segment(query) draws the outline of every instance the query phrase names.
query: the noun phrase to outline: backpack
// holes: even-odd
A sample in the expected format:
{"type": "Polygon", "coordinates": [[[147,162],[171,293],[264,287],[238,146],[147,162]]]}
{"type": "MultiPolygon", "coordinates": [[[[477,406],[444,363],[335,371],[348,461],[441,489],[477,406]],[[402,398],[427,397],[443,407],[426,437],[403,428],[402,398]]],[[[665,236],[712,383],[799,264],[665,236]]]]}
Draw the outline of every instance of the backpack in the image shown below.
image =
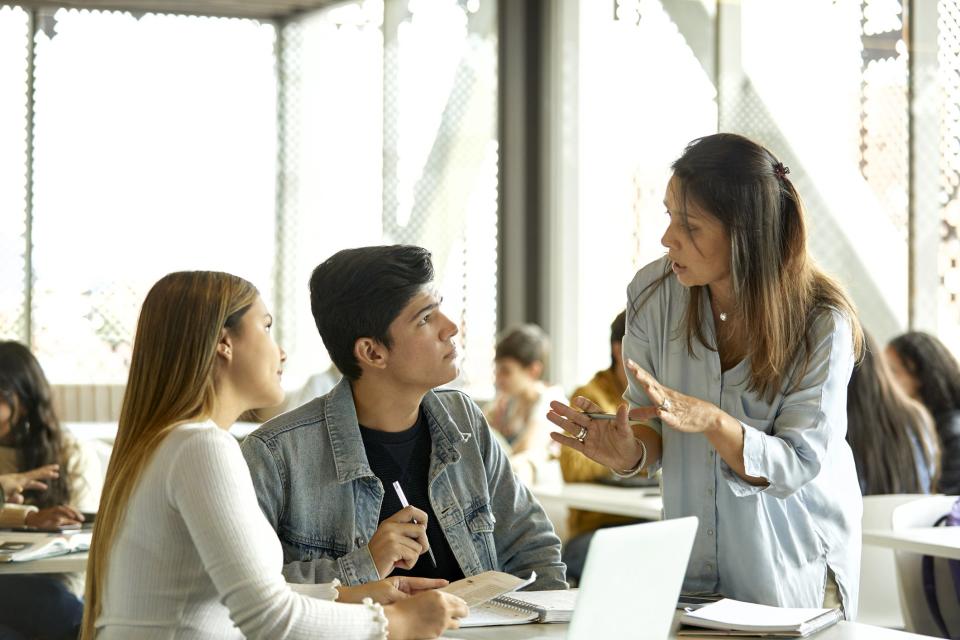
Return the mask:
{"type": "MultiPolygon", "coordinates": [[[[943,614],[938,597],[936,566],[946,564],[948,568],[949,579],[945,578],[941,571],[941,583],[940,594],[946,593],[945,597],[952,598],[956,602],[960,602],[960,560],[946,559],[939,558],[935,560],[933,556],[923,555],[921,561],[922,583],[927,604],[933,620],[944,638],[960,639],[960,630],[956,624],[948,625],[943,614]],[[951,584],[952,588],[945,588],[944,582],[951,584]],[[949,630],[951,626],[955,628],[953,633],[949,630]]],[[[950,511],[935,522],[933,526],[960,526],[960,497],[951,507],[950,511]]]]}

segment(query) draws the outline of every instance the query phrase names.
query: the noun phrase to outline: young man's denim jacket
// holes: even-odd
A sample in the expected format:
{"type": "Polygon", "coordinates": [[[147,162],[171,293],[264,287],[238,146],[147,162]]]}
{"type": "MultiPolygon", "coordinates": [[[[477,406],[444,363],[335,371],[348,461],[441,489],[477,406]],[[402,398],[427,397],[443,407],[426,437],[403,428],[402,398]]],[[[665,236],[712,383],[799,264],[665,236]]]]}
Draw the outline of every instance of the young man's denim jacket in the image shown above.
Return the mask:
{"type": "MultiPolygon", "coordinates": [[[[246,438],[242,447],[263,512],[276,531],[284,549],[284,574],[288,581],[306,583],[327,582],[337,578],[349,586],[380,579],[367,545],[377,528],[384,488],[368,464],[361,437],[350,383],[345,377],[330,393],[271,420],[246,438]]],[[[430,502],[463,573],[468,576],[495,569],[527,578],[533,569],[538,577],[532,589],[566,589],[565,566],[560,560],[560,542],[549,519],[527,488],[517,480],[503,451],[493,439],[480,409],[469,397],[457,390],[428,391],[422,402],[433,444],[428,478],[430,502]]]]}

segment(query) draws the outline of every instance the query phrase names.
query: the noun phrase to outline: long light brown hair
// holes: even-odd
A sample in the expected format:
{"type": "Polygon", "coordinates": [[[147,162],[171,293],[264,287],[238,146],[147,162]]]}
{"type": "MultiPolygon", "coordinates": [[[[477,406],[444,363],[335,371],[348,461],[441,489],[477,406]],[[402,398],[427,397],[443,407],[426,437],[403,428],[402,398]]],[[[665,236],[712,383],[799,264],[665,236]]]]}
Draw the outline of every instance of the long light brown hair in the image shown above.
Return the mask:
{"type": "MultiPolygon", "coordinates": [[[[686,204],[691,202],[720,221],[729,235],[731,254],[730,272],[737,316],[748,339],[745,356],[750,360],[750,390],[771,402],[778,393],[798,383],[809,368],[812,346],[810,339],[812,325],[823,314],[835,309],[850,321],[855,355],[859,358],[863,340],[854,305],[837,282],[817,268],[808,253],[805,215],[802,201],[782,164],[770,151],[741,135],[721,133],[693,140],[672,167],[679,184],[683,224],[688,229],[686,204]]],[[[716,351],[704,333],[702,287],[692,285],[683,324],[689,352],[693,353],[693,340],[716,351]]],[[[648,287],[649,294],[640,297],[638,307],[673,273],[668,271],[648,287]]]]}
{"type": "Polygon", "coordinates": [[[107,472],[88,562],[84,615],[81,636],[84,640],[94,638],[96,618],[100,615],[111,547],[121,529],[129,500],[143,471],[163,439],[178,425],[210,418],[215,402],[214,376],[217,346],[223,328],[234,328],[258,296],[257,290],[247,281],[227,273],[195,271],[169,274],[156,283],[147,295],[140,312],[116,439],[107,472]]]}

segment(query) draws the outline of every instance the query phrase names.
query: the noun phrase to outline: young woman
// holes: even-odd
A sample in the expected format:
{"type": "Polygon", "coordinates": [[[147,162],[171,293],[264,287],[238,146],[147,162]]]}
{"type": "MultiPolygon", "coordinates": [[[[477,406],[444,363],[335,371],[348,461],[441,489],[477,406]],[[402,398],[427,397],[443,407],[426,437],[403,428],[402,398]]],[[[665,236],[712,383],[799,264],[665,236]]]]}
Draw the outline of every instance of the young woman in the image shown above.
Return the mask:
{"type": "Polygon", "coordinates": [[[280,379],[285,355],[269,334],[272,320],[254,286],[237,277],[216,272],[184,272],[166,275],[149,292],[141,310],[116,441],[109,467],[88,566],[83,638],[385,638],[436,637],[468,612],[462,600],[434,590],[408,597],[414,591],[441,585],[444,581],[406,578],[348,588],[331,585],[326,595],[364,604],[338,604],[293,593],[282,577],[282,546],[260,510],[239,445],[227,430],[243,411],[278,404],[284,399],[280,379]]]}
{"type": "Polygon", "coordinates": [[[101,489],[101,467],[95,454],[89,451],[63,430],[52,407],[50,386],[39,363],[27,347],[15,341],[2,341],[0,345],[0,474],[20,473],[49,465],[58,465],[60,471],[56,477],[49,477],[46,490],[27,490],[24,495],[25,503],[38,509],[27,514],[24,524],[43,528],[78,523],[82,520],[81,511],[96,512],[101,489]]]}
{"type": "MultiPolygon", "coordinates": [[[[552,437],[627,476],[661,463],[665,518],[696,515],[700,524],[683,586],[686,591],[718,592],[740,600],[791,607],[843,606],[847,618],[855,618],[859,576],[861,499],[852,453],[846,442],[846,388],[862,339],[851,303],[838,285],[814,266],[808,254],[802,204],[784,165],[766,149],[740,135],[718,134],[693,141],[674,164],[665,199],[669,224],[662,241],[669,254],[641,269],[628,289],[627,326],[623,349],[629,372],[630,418],[649,422],[636,437],[629,427],[627,406],[620,406],[615,422],[594,420],[563,404],[554,402],[549,418],[566,432],[552,437]]],[[[593,403],[579,397],[573,403],[582,411],[598,411],[593,403]]]]}
{"type": "Polygon", "coordinates": [[[865,348],[862,359],[854,369],[848,388],[847,412],[848,422],[847,439],[853,451],[862,494],[929,493],[934,490],[939,462],[939,444],[932,418],[923,405],[907,396],[894,378],[876,343],[869,334],[865,334],[865,348]]]}
{"type": "Polygon", "coordinates": [[[892,340],[887,347],[886,353],[892,372],[906,393],[912,398],[922,403],[933,416],[941,448],[941,470],[937,491],[954,496],[960,493],[960,367],[953,355],[941,341],[934,336],[923,332],[909,332],[892,340]]]}
{"type": "MultiPolygon", "coordinates": [[[[0,523],[17,526],[25,525],[44,529],[77,524],[83,520],[82,511],[96,512],[101,486],[101,468],[97,456],[63,430],[52,407],[50,386],[39,363],[27,347],[14,341],[1,341],[0,346],[0,474],[22,474],[26,477],[38,468],[57,469],[56,473],[45,475],[44,488],[26,485],[22,505],[6,507],[0,513],[0,523]]],[[[2,620],[7,626],[28,637],[74,637],[82,616],[83,573],[15,575],[0,576],[0,593],[10,594],[4,600],[7,610],[2,620]]]]}

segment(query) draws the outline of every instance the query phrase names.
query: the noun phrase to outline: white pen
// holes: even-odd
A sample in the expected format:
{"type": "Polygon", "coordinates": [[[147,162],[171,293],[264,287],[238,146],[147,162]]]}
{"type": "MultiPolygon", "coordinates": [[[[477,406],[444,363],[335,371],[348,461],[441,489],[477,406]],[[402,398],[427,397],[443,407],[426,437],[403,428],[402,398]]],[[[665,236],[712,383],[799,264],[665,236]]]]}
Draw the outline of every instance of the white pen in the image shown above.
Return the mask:
{"type": "MultiPolygon", "coordinates": [[[[399,481],[394,481],[393,486],[398,497],[402,507],[406,508],[409,504],[401,487],[399,481]]],[[[428,546],[428,554],[433,567],[437,569],[437,564],[431,546],[428,546]]],[[[413,519],[413,524],[418,524],[417,520],[413,519]]]]}
{"type": "MultiPolygon", "coordinates": [[[[617,418],[616,414],[593,412],[584,412],[583,414],[593,419],[598,420],[606,420],[615,421],[617,418]]],[[[633,420],[631,419],[627,421],[632,424],[644,424],[646,421],[638,420],[633,420]]]]}

